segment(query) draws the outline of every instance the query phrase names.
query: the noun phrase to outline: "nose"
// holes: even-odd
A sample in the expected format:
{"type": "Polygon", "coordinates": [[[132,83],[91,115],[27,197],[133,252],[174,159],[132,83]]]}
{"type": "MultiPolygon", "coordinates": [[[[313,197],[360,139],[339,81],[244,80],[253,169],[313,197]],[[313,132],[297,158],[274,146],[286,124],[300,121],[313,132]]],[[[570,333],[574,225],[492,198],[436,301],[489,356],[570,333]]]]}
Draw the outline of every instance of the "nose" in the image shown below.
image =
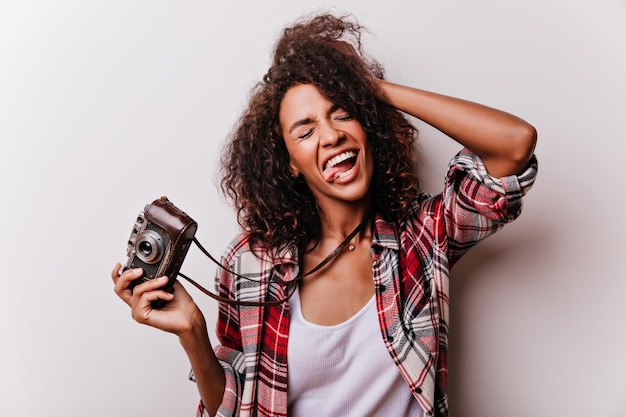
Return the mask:
{"type": "Polygon", "coordinates": [[[345,135],[342,131],[338,130],[330,123],[326,123],[321,127],[320,138],[320,144],[323,146],[334,146],[338,144],[345,136],[345,135]]]}

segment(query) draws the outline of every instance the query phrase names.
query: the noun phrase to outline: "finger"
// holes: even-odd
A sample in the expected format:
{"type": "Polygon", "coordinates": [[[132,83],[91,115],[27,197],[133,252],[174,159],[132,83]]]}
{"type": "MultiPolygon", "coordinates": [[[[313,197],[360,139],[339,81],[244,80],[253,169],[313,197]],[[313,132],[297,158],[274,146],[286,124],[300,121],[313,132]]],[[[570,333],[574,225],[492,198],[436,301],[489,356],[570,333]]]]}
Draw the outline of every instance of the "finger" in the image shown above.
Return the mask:
{"type": "MultiPolygon", "coordinates": [[[[153,302],[158,300],[171,301],[175,295],[163,290],[156,290],[154,291],[148,291],[143,293],[139,296],[134,295],[133,298],[137,298],[137,300],[134,304],[134,308],[132,310],[132,318],[139,323],[146,324],[150,324],[150,319],[154,311],[155,311],[152,306],[153,302]]],[[[156,313],[160,315],[160,312],[156,313]]]]}
{"type": "Polygon", "coordinates": [[[163,288],[167,284],[169,280],[167,276],[163,276],[154,279],[150,279],[146,281],[141,283],[134,287],[133,292],[140,295],[145,292],[152,291],[163,288]]]}
{"type": "Polygon", "coordinates": [[[117,278],[116,286],[123,290],[130,286],[131,282],[143,276],[143,268],[134,268],[132,269],[127,269],[123,271],[121,275],[117,278]]]}
{"type": "Polygon", "coordinates": [[[121,268],[121,264],[119,262],[117,263],[116,263],[111,273],[111,277],[114,283],[115,283],[118,281],[120,274],[119,272],[121,268]]]}
{"type": "MultiPolygon", "coordinates": [[[[143,269],[139,268],[129,269],[125,271],[116,279],[113,280],[115,281],[114,292],[124,301],[130,305],[132,300],[132,293],[133,291],[129,288],[132,281],[139,278],[143,275],[143,269]]],[[[112,271],[115,272],[117,267],[112,271]]]]}
{"type": "Polygon", "coordinates": [[[131,305],[137,306],[143,303],[141,299],[145,294],[151,292],[163,289],[163,286],[167,284],[168,280],[169,279],[165,276],[151,279],[138,285],[133,288],[131,296],[131,305]]]}
{"type": "Polygon", "coordinates": [[[141,299],[141,303],[145,305],[150,305],[151,307],[153,301],[162,300],[169,301],[173,299],[175,295],[164,290],[157,290],[153,291],[149,291],[144,293],[141,299]]]}

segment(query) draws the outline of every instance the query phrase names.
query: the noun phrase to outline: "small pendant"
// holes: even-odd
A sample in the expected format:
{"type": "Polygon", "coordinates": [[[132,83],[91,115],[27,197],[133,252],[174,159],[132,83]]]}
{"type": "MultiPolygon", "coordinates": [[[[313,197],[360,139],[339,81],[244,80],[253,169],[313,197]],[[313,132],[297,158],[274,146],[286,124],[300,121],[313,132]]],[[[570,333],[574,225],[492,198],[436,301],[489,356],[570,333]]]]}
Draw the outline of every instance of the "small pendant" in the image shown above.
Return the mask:
{"type": "Polygon", "coordinates": [[[355,250],[355,246],[353,245],[349,245],[348,247],[349,251],[353,251],[355,250]]]}

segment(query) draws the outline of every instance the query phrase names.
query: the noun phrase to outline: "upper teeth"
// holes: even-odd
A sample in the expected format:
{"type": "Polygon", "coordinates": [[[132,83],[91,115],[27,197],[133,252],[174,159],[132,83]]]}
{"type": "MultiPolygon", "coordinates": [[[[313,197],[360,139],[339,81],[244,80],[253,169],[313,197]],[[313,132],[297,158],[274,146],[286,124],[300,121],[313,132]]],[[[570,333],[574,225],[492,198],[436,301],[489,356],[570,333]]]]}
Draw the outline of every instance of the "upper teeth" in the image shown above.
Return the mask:
{"type": "Polygon", "coordinates": [[[355,151],[346,151],[332,158],[327,162],[325,168],[323,169],[327,169],[332,167],[350,158],[355,157],[357,155],[355,151]]]}

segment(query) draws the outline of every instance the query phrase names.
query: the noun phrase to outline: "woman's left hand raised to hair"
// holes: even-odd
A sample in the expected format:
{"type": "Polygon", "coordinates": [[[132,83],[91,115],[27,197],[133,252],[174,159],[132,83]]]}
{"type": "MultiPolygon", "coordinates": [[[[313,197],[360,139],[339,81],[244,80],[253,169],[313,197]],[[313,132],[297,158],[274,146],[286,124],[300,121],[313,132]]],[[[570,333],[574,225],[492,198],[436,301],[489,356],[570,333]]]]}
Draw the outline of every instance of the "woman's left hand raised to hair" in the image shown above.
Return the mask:
{"type": "Polygon", "coordinates": [[[384,95],[384,100],[395,108],[413,116],[436,128],[476,154],[481,157],[490,175],[500,177],[522,173],[533,154],[537,136],[535,128],[520,118],[505,112],[479,104],[456,98],[396,84],[387,81],[376,80],[384,95]]]}

